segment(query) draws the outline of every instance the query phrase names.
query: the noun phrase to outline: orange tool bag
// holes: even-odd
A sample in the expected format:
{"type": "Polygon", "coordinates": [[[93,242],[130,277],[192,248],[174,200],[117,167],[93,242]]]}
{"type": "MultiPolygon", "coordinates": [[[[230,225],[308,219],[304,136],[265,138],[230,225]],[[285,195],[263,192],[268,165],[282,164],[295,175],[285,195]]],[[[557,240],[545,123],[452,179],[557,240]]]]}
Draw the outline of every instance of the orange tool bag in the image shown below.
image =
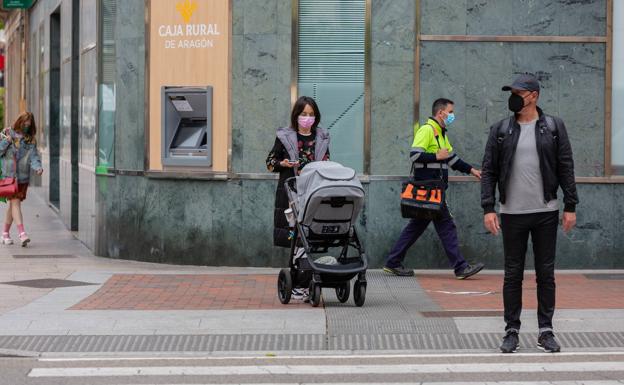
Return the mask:
{"type": "MultiPolygon", "coordinates": [[[[440,164],[440,179],[430,180],[415,180],[414,176],[415,166],[413,163],[410,173],[410,179],[402,183],[401,198],[401,213],[403,218],[416,218],[434,220],[441,217],[443,206],[445,203],[445,185],[442,173],[442,167],[440,164]]],[[[442,148],[439,141],[437,131],[433,126],[434,136],[437,142],[439,148],[442,148]]]]}
{"type": "Polygon", "coordinates": [[[445,200],[445,188],[443,180],[428,180],[416,181],[411,179],[403,182],[401,196],[401,213],[403,218],[417,218],[434,220],[440,218],[445,200]]]}

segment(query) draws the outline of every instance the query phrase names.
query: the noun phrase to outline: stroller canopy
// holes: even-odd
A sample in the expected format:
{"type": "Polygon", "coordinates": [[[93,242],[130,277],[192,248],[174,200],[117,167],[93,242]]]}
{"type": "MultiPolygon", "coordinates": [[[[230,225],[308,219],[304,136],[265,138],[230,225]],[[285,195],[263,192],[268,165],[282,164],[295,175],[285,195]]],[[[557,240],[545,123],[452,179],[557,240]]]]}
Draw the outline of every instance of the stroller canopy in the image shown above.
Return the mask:
{"type": "Polygon", "coordinates": [[[344,198],[353,203],[351,213],[351,221],[355,221],[363,204],[364,194],[364,190],[359,180],[356,176],[355,170],[343,166],[337,162],[325,161],[318,161],[307,164],[296,180],[297,185],[298,207],[299,211],[298,222],[309,225],[314,216],[314,211],[318,209],[322,201],[333,198],[344,198]]]}

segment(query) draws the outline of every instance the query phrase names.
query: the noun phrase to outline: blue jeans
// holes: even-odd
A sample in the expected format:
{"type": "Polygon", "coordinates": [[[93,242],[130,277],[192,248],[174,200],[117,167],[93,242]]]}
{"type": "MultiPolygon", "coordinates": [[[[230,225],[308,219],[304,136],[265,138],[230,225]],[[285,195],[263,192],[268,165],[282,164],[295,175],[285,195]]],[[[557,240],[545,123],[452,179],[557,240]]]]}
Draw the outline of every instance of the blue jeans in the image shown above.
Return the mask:
{"type": "MultiPolygon", "coordinates": [[[[439,219],[433,221],[436,231],[441,241],[449,260],[450,266],[454,269],[455,273],[461,272],[468,264],[460,252],[456,226],[446,204],[444,205],[442,215],[439,219]]],[[[386,267],[395,268],[401,266],[405,257],[407,250],[415,243],[425,230],[432,220],[412,218],[404,228],[389,254],[386,260],[386,267]]]]}

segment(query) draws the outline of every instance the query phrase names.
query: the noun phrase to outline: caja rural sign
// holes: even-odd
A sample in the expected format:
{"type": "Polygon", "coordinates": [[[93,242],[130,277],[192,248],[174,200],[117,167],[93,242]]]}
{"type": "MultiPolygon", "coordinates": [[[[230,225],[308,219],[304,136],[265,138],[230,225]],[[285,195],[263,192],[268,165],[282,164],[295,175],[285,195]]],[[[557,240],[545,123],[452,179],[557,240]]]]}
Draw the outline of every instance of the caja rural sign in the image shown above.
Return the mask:
{"type": "Polygon", "coordinates": [[[157,29],[159,38],[160,36],[163,40],[164,47],[168,49],[180,49],[213,48],[215,44],[214,36],[221,36],[220,27],[218,23],[202,23],[194,19],[194,15],[200,6],[200,2],[193,0],[183,0],[175,3],[172,0],[171,5],[175,4],[175,10],[178,15],[179,22],[172,24],[160,24],[157,29]]]}

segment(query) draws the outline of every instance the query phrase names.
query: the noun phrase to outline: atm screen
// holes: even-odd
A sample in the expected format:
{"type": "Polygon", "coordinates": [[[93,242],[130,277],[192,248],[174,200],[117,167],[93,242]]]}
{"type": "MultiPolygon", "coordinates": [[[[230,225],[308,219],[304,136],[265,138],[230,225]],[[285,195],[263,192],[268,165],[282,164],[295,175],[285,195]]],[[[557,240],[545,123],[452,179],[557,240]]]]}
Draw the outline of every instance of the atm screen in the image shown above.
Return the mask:
{"type": "Polygon", "coordinates": [[[203,141],[202,135],[206,134],[206,120],[183,120],[180,125],[175,135],[171,148],[179,148],[194,149],[199,147],[203,141]]]}

